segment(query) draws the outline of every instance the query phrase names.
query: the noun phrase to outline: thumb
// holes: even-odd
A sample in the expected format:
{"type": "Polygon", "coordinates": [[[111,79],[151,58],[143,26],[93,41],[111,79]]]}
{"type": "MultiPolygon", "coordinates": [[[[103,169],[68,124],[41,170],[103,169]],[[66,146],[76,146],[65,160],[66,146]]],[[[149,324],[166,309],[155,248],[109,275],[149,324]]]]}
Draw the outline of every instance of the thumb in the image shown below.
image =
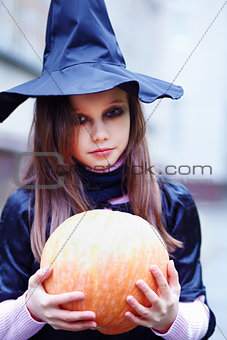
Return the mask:
{"type": "Polygon", "coordinates": [[[53,269],[54,268],[50,266],[46,266],[48,267],[40,268],[39,271],[41,271],[42,278],[42,282],[43,281],[50,277],[52,273],[53,269]]]}
{"type": "Polygon", "coordinates": [[[29,281],[32,286],[36,286],[40,284],[45,280],[50,277],[51,273],[52,275],[53,268],[51,267],[44,267],[46,268],[41,268],[32,276],[31,277],[29,281]]]}
{"type": "Polygon", "coordinates": [[[174,264],[173,260],[170,260],[168,264],[168,276],[169,286],[172,288],[176,288],[178,286],[179,282],[178,272],[177,271],[174,265],[174,264]]]}

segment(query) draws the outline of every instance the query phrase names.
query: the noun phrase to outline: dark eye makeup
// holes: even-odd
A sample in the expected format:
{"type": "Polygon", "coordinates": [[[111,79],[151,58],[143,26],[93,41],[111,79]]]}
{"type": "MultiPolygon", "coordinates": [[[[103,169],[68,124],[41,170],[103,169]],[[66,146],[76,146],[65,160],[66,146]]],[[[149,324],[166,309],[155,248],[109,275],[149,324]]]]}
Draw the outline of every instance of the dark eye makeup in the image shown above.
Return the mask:
{"type": "MultiPolygon", "coordinates": [[[[104,119],[113,119],[120,116],[124,113],[124,109],[121,107],[113,107],[109,109],[103,114],[104,119]]],[[[92,119],[84,114],[76,113],[77,117],[75,124],[83,125],[84,124],[88,121],[92,119]]]]}
{"type": "Polygon", "coordinates": [[[78,121],[80,125],[84,124],[86,121],[86,117],[81,114],[77,114],[78,118],[78,121]]]}
{"type": "Polygon", "coordinates": [[[121,107],[115,107],[110,109],[105,113],[105,117],[112,118],[120,116],[123,114],[123,108],[121,107]]]}

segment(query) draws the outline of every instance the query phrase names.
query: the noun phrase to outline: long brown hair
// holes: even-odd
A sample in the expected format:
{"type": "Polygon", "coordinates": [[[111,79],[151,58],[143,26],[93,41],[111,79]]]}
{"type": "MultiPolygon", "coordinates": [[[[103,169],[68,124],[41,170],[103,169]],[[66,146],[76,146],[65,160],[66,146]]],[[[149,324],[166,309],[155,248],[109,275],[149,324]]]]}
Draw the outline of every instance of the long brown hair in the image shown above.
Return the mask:
{"type": "MultiPolygon", "coordinates": [[[[71,215],[71,210],[75,214],[90,209],[90,203],[84,191],[82,182],[76,171],[67,171],[74,163],[71,156],[71,147],[77,137],[75,126],[75,114],[72,109],[66,96],[56,96],[48,97],[38,97],[36,101],[34,117],[30,136],[33,140],[33,149],[34,155],[31,159],[24,177],[24,184],[35,183],[35,196],[34,217],[31,232],[31,244],[33,253],[36,259],[40,261],[42,251],[46,241],[46,227],[49,220],[51,221],[50,226],[50,233],[52,233],[58,226],[61,223],[71,215]],[[52,186],[58,182],[59,178],[59,159],[53,155],[57,154],[62,155],[64,162],[63,166],[64,172],[64,180],[59,187],[51,190],[43,189],[41,185],[48,186],[52,186]],[[41,153],[46,153],[46,157],[35,157],[35,153],[41,153]]],[[[138,215],[150,222],[160,233],[166,245],[168,251],[171,252],[177,247],[182,247],[181,243],[169,235],[165,229],[162,222],[162,211],[161,198],[159,186],[155,175],[148,171],[140,171],[140,175],[132,170],[141,165],[151,166],[151,162],[145,137],[145,121],[140,102],[137,98],[130,95],[128,96],[130,112],[130,132],[129,141],[125,152],[124,173],[127,173],[126,178],[122,178],[122,184],[125,179],[126,181],[129,199],[134,214],[138,215]]]]}

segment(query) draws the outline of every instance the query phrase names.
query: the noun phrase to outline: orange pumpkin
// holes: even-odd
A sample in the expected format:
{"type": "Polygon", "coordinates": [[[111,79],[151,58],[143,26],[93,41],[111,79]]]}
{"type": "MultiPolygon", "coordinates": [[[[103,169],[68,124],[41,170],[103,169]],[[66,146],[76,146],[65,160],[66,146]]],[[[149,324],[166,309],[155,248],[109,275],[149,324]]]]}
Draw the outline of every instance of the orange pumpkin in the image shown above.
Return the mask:
{"type": "Polygon", "coordinates": [[[97,330],[105,334],[119,334],[133,329],[137,326],[125,317],[125,311],[132,310],[126,300],[127,295],[133,295],[143,306],[151,306],[150,303],[135,284],[138,279],[143,279],[157,293],[157,285],[150,271],[151,264],[156,264],[167,278],[168,252],[158,232],[146,221],[140,217],[128,213],[104,209],[98,209],[79,213],[69,218],[60,225],[49,238],[44,248],[41,261],[41,267],[53,266],[52,275],[44,283],[44,287],[49,294],[56,294],[73,291],[80,291],[84,293],[85,297],[82,301],[64,304],[62,307],[69,310],[90,310],[96,313],[97,330]]]}

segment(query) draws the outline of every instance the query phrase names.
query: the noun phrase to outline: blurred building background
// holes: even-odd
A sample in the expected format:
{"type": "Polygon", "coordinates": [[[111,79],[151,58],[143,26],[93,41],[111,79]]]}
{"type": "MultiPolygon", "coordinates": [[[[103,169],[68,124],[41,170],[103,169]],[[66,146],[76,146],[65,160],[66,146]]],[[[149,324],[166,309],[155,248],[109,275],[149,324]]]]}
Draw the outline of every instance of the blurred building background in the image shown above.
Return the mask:
{"type": "MultiPolygon", "coordinates": [[[[227,232],[226,228],[227,214],[227,176],[225,167],[227,163],[226,132],[227,120],[227,103],[225,91],[225,81],[227,74],[227,46],[225,42],[227,27],[227,4],[216,18],[216,16],[225,2],[220,0],[193,0],[189,2],[185,0],[106,0],[111,20],[120,46],[129,69],[171,82],[184,87],[185,95],[178,101],[166,99],[144,106],[147,123],[147,135],[153,163],[163,173],[170,176],[173,181],[179,181],[189,188],[197,204],[201,220],[203,241],[202,246],[202,258],[204,282],[207,288],[209,302],[217,317],[217,327],[212,339],[220,340],[227,338],[227,326],[225,321],[227,298],[225,287],[227,276],[225,261],[227,257],[226,242],[227,232]]],[[[0,91],[7,89],[31,79],[40,74],[42,67],[42,57],[45,39],[45,31],[49,0],[8,0],[0,3],[0,91]]],[[[16,110],[0,127],[0,211],[10,192],[16,189],[13,174],[15,155],[28,149],[26,145],[31,122],[34,101],[30,98],[16,110]]]]}

